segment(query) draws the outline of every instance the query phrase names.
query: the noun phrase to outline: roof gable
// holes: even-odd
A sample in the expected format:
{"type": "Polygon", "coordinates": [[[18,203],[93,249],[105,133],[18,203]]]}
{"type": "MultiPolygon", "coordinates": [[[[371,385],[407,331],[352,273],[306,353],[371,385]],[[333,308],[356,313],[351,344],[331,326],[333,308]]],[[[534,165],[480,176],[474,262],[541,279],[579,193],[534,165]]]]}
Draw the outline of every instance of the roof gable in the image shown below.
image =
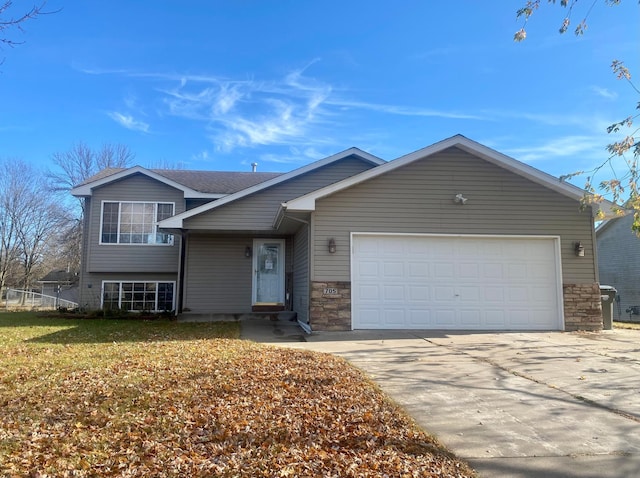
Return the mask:
{"type": "Polygon", "coordinates": [[[160,227],[165,228],[182,228],[184,220],[197,215],[204,213],[255,193],[293,179],[302,175],[350,157],[355,157],[365,162],[378,167],[386,162],[379,158],[357,148],[351,148],[344,151],[307,165],[285,174],[280,175],[264,182],[255,185],[229,195],[210,203],[205,204],[165,220],[159,223],[160,227]]]}
{"type": "MultiPolygon", "coordinates": [[[[314,211],[316,201],[357,184],[382,175],[413,162],[427,158],[452,147],[456,147],[471,154],[557,192],[572,199],[580,200],[584,197],[585,191],[573,185],[560,180],[546,173],[467,138],[461,135],[456,135],[414,152],[400,157],[376,168],[371,169],[358,175],[333,184],[284,203],[285,208],[290,211],[314,211]]],[[[607,200],[599,205],[605,216],[611,216],[614,205],[607,200]]]]}

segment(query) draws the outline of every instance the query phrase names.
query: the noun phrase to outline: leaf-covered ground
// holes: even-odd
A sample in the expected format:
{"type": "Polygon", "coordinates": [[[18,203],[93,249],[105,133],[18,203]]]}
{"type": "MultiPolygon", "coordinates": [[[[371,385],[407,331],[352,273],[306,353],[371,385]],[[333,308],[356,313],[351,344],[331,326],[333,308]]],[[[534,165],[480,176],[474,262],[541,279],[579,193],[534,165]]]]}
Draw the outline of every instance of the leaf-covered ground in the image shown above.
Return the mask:
{"type": "Polygon", "coordinates": [[[269,347],[237,339],[239,330],[235,324],[180,324],[172,322],[153,322],[40,319],[28,314],[0,314],[0,476],[60,477],[110,476],[129,477],[287,477],[317,476],[328,477],[465,477],[474,475],[467,466],[450,455],[420,429],[356,369],[330,355],[269,347]]]}

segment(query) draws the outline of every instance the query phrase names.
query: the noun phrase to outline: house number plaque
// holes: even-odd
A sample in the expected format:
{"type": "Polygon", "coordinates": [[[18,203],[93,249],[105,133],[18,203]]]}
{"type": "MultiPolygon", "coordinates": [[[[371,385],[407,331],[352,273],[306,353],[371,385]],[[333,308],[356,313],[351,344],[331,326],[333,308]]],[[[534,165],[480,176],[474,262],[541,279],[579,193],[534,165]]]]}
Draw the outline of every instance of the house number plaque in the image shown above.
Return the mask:
{"type": "Polygon", "coordinates": [[[338,289],[336,288],[324,288],[323,295],[337,295],[338,293],[338,289]]]}

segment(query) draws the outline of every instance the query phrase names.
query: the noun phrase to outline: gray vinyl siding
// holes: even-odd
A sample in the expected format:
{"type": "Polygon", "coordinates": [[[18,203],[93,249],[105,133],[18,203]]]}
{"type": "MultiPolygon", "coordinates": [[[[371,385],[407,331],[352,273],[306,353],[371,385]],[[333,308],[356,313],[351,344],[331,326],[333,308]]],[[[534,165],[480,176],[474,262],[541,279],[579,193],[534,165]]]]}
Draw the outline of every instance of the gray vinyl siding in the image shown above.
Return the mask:
{"type": "Polygon", "coordinates": [[[445,234],[546,235],[560,236],[563,279],[564,283],[591,283],[596,281],[596,274],[593,238],[593,222],[590,210],[580,211],[580,203],[456,148],[451,148],[425,160],[417,161],[318,201],[313,216],[315,234],[313,247],[314,261],[313,281],[350,281],[350,232],[365,232],[445,234]],[[575,257],[573,246],[574,241],[581,241],[587,252],[584,258],[575,257]],[[337,252],[329,255],[326,242],[332,237],[336,240],[337,252]],[[454,203],[453,198],[460,192],[469,200],[464,206],[454,203]]]}
{"type": "Polygon", "coordinates": [[[164,245],[100,245],[101,215],[101,206],[103,201],[131,201],[170,202],[175,203],[175,213],[184,212],[185,200],[181,191],[142,175],[135,175],[95,189],[91,198],[88,214],[87,254],[84,269],[88,272],[138,272],[145,273],[176,272],[178,268],[178,262],[180,246],[180,236],[174,236],[174,244],[170,246],[164,245]]]}
{"type": "MultiPolygon", "coordinates": [[[[614,219],[597,231],[597,239],[599,274],[599,280],[600,284],[616,287],[619,300],[614,306],[614,318],[626,320],[630,318],[626,310],[632,306],[640,306],[640,277],[638,272],[640,268],[640,239],[632,230],[633,214],[623,217],[614,219]]],[[[635,320],[640,320],[640,316],[635,315],[630,317],[635,320]]]]}
{"type": "Polygon", "coordinates": [[[348,158],[297,177],[228,204],[188,219],[184,221],[184,227],[192,230],[197,229],[238,231],[243,230],[266,231],[271,230],[275,216],[281,203],[372,168],[371,164],[356,158],[348,158]]]}
{"type": "MultiPolygon", "coordinates": [[[[99,309],[101,305],[102,285],[102,281],[143,281],[148,282],[152,281],[171,282],[177,282],[177,274],[154,274],[132,273],[87,273],[85,272],[80,286],[79,303],[79,308],[90,310],[99,309]]],[[[177,283],[174,292],[174,298],[177,298],[177,283]]]]}
{"type": "Polygon", "coordinates": [[[303,224],[293,237],[293,295],[292,308],[297,314],[298,320],[304,323],[308,323],[309,319],[308,315],[309,309],[309,245],[308,241],[309,237],[309,226],[303,224]]]}
{"type": "Polygon", "coordinates": [[[190,235],[187,244],[186,270],[183,307],[197,313],[245,313],[251,311],[252,282],[252,259],[245,257],[245,247],[253,247],[253,238],[246,236],[242,237],[234,236],[206,236],[190,235]]]}

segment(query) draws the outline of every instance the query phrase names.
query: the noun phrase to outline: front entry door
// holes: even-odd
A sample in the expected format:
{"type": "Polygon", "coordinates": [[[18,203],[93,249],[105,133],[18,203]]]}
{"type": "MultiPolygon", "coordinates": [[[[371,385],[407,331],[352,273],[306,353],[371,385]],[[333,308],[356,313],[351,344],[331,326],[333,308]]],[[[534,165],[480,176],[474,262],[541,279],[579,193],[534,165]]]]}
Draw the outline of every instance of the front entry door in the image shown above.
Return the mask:
{"type": "Polygon", "coordinates": [[[253,245],[253,293],[252,295],[253,305],[267,304],[272,305],[284,305],[284,240],[278,239],[255,239],[253,245]]]}

